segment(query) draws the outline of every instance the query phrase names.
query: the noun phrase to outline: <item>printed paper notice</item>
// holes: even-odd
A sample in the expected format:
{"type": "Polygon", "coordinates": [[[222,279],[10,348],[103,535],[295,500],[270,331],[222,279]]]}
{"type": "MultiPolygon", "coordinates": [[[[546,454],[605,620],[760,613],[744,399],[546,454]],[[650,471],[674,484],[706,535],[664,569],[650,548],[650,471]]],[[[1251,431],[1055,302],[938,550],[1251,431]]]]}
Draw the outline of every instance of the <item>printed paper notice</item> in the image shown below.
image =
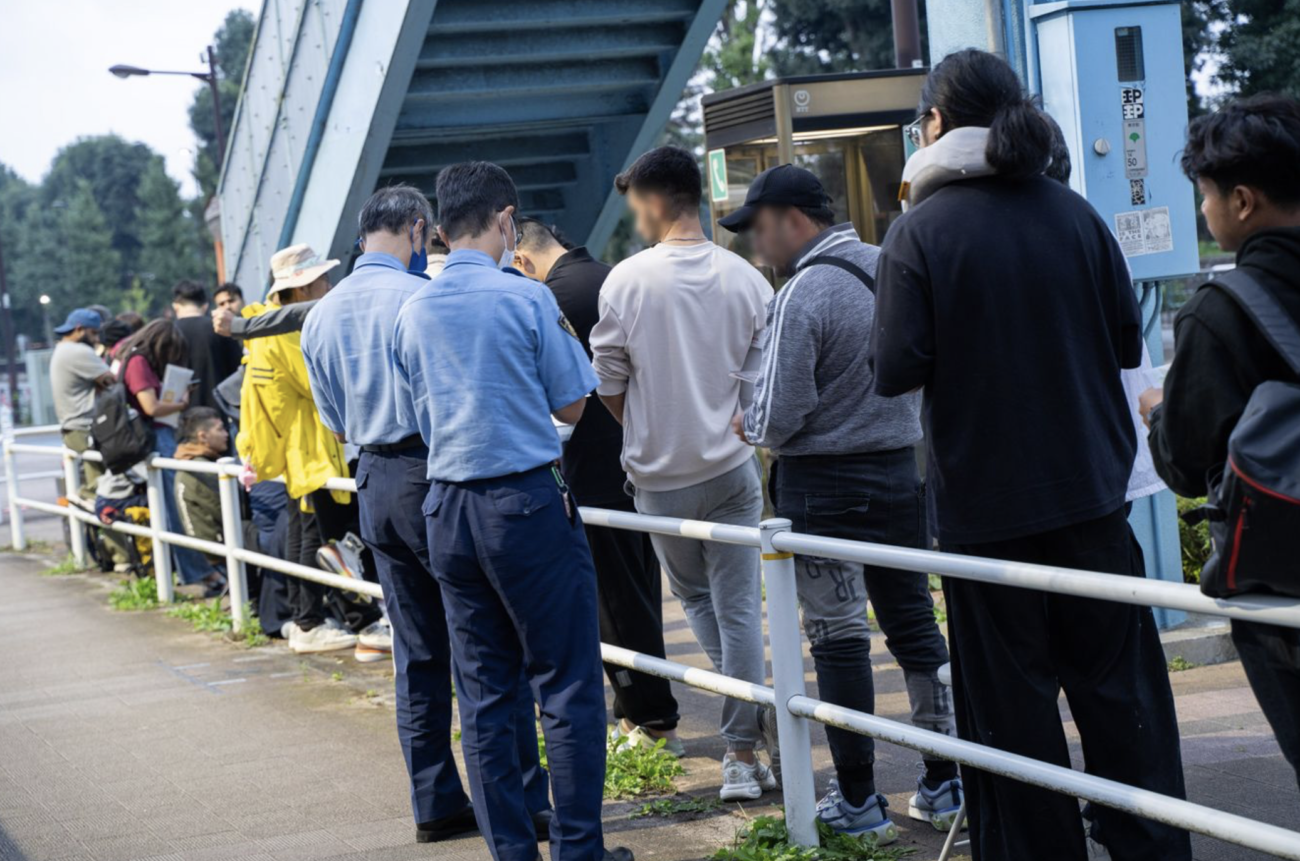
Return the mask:
{"type": "Polygon", "coordinates": [[[1168,207],[1158,207],[1150,209],[1119,213],[1115,214],[1115,230],[1117,239],[1125,256],[1130,257],[1173,251],[1172,229],[1168,207]]]}
{"type": "MultiPolygon", "coordinates": [[[[163,377],[159,399],[161,404],[171,404],[179,402],[183,397],[193,377],[193,370],[168,363],[163,377]]],[[[160,423],[166,424],[174,428],[179,426],[180,413],[174,413],[155,419],[160,423]]]]}

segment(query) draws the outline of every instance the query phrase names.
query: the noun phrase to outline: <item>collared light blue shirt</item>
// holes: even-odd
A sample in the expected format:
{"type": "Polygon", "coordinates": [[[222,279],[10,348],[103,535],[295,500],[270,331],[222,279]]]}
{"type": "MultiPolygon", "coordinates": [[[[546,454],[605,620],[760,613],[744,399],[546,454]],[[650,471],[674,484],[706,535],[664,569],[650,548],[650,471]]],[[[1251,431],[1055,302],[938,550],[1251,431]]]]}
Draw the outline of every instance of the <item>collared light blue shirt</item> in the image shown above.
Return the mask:
{"type": "Polygon", "coordinates": [[[398,312],[393,356],[399,397],[399,421],[416,425],[430,448],[427,478],[458,483],[528,471],[558,459],[562,451],[551,413],[588,395],[599,384],[580,341],[569,332],[553,295],[547,287],[512,271],[502,271],[487,254],[463,248],[452,252],[441,275],[424,285],[398,312]]]}
{"type": "Polygon", "coordinates": [[[367,445],[394,443],[418,432],[413,421],[399,418],[391,361],[393,329],[400,307],[429,282],[408,272],[397,258],[384,253],[365,253],[359,257],[351,274],[329,291],[309,313],[302,331],[301,344],[312,391],[322,421],[330,430],[343,433],[350,444],[367,445]]]}

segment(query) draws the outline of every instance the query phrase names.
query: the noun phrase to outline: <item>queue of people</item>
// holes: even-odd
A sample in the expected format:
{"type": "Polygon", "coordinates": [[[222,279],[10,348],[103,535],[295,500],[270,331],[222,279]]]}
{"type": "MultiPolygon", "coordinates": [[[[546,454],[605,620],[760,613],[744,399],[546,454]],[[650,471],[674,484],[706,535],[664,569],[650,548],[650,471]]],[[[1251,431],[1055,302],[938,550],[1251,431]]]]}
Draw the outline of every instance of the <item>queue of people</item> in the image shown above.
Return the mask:
{"type": "MultiPolygon", "coordinates": [[[[374,607],[303,579],[262,576],[261,623],[300,652],[348,648],[395,661],[398,732],[408,769],[417,842],[435,842],[478,829],[497,861],[535,861],[542,840],[564,861],[632,861],[628,849],[605,847],[600,814],[607,732],[600,642],[664,656],[661,569],[698,642],[718,672],[761,685],[766,681],[759,552],[737,545],[584,526],[578,505],[757,527],[765,499],[801,533],[1141,577],[1146,563],[1126,518],[1131,500],[1165,483],[1184,495],[1214,494],[1235,427],[1262,383],[1300,381],[1300,289],[1300,103],[1276,96],[1237,103],[1192,124],[1182,167],[1199,184],[1210,229],[1281,310],[1261,338],[1258,313],[1212,281],[1179,314],[1176,357],[1164,387],[1133,396],[1145,359],[1140,313],[1122,250],[1097,212],[1067,186],[1070,167],[1058,127],[1029,100],[1004,60],[970,49],[938,62],[926,80],[901,194],[907,205],[879,248],[863,243],[813,174],[790,164],[763,171],[721,227],[748,236],[759,258],[786,281],[778,292],[750,262],[708,240],[700,220],[702,178],[695,156],[674,146],[651,149],[615,179],[648,248],[610,268],[519,208],[519,194],[505,169],[482,161],[448,166],[437,177],[437,213],[419,190],[401,184],[378,189],[358,213],[359,258],[335,288],[327,276],[340,264],[299,245],[275,253],[267,303],[246,305],[233,284],[220,288],[209,332],[197,332],[208,301],[200,286],[177,286],[174,321],[154,320],[118,345],[115,373],[94,351],[110,321],[81,308],[60,329],[54,372],[65,445],[83,451],[96,393],[120,380],[165,454],[210,461],[229,452],[232,420],[252,497],[282,476],[288,492],[259,539],[286,559],[380,582],[385,600],[374,607]],[[205,368],[193,395],[165,404],[157,394],[168,363],[205,368]],[[453,678],[463,735],[464,779],[451,752],[453,678]],[[354,476],[356,500],[326,485],[354,476]],[[537,726],[545,736],[548,768],[538,763],[537,726]],[[554,421],[576,426],[562,446],[554,421]],[[178,437],[163,417],[184,412],[178,437]]],[[[864,712],[875,710],[867,602],[904,674],[913,724],[1069,768],[1070,752],[1057,701],[1064,690],[1090,773],[1177,798],[1186,794],[1174,702],[1151,609],[946,578],[948,640],[940,633],[924,576],[816,557],[797,557],[795,583],[822,700],[864,712]]],[[[1191,859],[1188,833],[1009,779],[926,758],[907,815],[947,831],[966,802],[974,859],[1087,859],[1089,838],[1116,859],[1191,859]]],[[[1236,621],[1233,632],[1248,676],[1289,761],[1300,771],[1300,643],[1294,630],[1236,621]]],[[[816,809],[827,828],[889,844],[899,833],[875,780],[872,739],[828,728],[835,774],[816,809]]],[[[774,713],[726,699],[721,715],[721,799],[755,799],[780,785],[774,713]]],[[[678,704],[665,680],[607,665],[616,738],[684,756],[678,704]]],[[[186,474],[167,496],[186,532],[220,540],[211,481],[186,474]]],[[[222,588],[213,560],[177,556],[181,578],[222,588]]]]}

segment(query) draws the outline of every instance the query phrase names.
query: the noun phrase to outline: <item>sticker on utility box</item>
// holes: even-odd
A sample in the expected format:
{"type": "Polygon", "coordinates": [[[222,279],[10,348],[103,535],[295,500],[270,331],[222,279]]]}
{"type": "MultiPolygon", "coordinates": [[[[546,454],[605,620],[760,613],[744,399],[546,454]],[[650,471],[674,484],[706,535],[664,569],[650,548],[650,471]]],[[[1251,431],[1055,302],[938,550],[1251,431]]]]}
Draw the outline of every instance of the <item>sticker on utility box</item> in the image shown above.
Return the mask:
{"type": "Polygon", "coordinates": [[[1141,206],[1146,205],[1147,201],[1145,183],[1144,179],[1139,178],[1137,179],[1130,179],[1130,203],[1134,206],[1141,206]]]}
{"type": "Polygon", "coordinates": [[[1168,207],[1158,207],[1150,209],[1118,213],[1115,216],[1116,237],[1126,257],[1132,257],[1173,251],[1172,229],[1168,207]]]}
{"type": "Polygon", "coordinates": [[[1145,117],[1144,98],[1144,93],[1141,88],[1133,87],[1126,87],[1121,89],[1121,98],[1122,116],[1124,120],[1139,119],[1145,117]]]}
{"type": "Polygon", "coordinates": [[[1126,177],[1130,179],[1145,178],[1148,174],[1147,151],[1145,135],[1145,119],[1124,119],[1123,124],[1124,165],[1126,177]]]}
{"type": "Polygon", "coordinates": [[[707,160],[711,201],[716,203],[728,201],[729,191],[727,173],[726,154],[724,149],[716,149],[708,152],[707,160]]]}

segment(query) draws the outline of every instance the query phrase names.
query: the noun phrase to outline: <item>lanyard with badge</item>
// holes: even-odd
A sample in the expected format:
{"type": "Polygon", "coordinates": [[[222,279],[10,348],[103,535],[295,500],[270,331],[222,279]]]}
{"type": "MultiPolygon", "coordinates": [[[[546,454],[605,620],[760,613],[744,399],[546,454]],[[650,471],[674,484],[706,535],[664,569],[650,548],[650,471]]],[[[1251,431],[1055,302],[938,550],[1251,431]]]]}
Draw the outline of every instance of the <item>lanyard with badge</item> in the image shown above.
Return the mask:
{"type": "Polygon", "coordinates": [[[561,495],[566,516],[572,524],[574,518],[574,510],[570,490],[557,464],[552,464],[551,471],[561,495]]]}

